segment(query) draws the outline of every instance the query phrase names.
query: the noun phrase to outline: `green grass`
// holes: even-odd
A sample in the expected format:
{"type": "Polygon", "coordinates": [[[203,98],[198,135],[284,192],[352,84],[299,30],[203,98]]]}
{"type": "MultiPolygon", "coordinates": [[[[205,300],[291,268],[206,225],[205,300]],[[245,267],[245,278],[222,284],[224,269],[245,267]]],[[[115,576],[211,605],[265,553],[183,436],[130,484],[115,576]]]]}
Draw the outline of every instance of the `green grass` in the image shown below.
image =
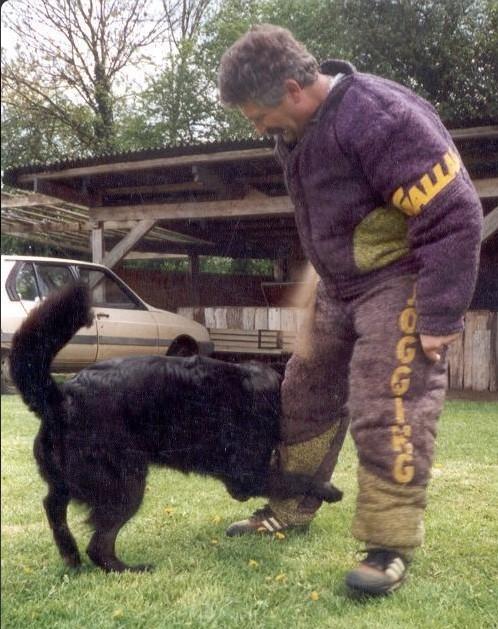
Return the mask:
{"type": "MultiPolygon", "coordinates": [[[[66,570],[57,553],[40,503],[46,490],[38,475],[31,451],[38,423],[16,396],[2,396],[2,628],[63,628],[221,628],[261,627],[270,629],[339,628],[351,629],[428,628],[456,627],[460,629],[498,627],[498,472],[497,457],[498,403],[448,402],[440,424],[438,447],[426,521],[427,540],[411,568],[409,582],[392,597],[364,602],[348,598],[343,583],[344,572],[356,563],[358,546],[349,533],[355,498],[355,453],[348,437],[335,478],[338,486],[345,490],[345,499],[338,505],[323,506],[307,534],[291,532],[281,541],[270,536],[230,539],[223,534],[226,526],[263,503],[255,500],[242,504],[229,499],[222,486],[214,481],[153,468],[142,509],[123,530],[118,539],[118,553],[128,562],[153,561],[157,569],[151,574],[104,574],[86,560],[79,571],[66,570]],[[311,600],[310,593],[316,592],[319,600],[311,600]]],[[[70,507],[70,524],[83,552],[89,537],[82,507],[70,507]]]]}

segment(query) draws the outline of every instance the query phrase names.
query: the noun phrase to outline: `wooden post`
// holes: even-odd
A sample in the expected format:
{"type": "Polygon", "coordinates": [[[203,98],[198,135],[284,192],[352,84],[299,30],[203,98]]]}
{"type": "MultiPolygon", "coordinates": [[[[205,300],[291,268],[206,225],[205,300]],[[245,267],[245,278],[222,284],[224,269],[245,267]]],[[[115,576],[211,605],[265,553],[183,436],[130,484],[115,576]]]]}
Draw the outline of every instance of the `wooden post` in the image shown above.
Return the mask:
{"type": "Polygon", "coordinates": [[[102,264],[105,255],[104,238],[104,231],[102,222],[97,222],[93,224],[91,234],[92,262],[102,264]]]}
{"type": "Polygon", "coordinates": [[[199,257],[197,254],[190,254],[189,257],[190,264],[189,267],[189,278],[191,298],[191,306],[200,306],[200,295],[199,276],[200,272],[199,257]]]}
{"type": "Polygon", "coordinates": [[[279,282],[285,282],[287,275],[287,260],[284,258],[280,258],[275,260],[273,264],[273,273],[274,281],[279,282]]]}

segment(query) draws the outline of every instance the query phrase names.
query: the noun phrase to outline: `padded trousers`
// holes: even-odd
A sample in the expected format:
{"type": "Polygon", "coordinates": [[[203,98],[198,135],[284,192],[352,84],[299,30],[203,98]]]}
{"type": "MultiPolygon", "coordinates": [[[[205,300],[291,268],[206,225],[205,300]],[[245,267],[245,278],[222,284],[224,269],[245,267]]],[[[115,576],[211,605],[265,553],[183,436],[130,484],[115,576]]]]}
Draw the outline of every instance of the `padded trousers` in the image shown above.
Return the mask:
{"type": "MultiPolygon", "coordinates": [[[[437,421],[443,405],[446,386],[446,357],[436,364],[425,358],[416,330],[415,279],[412,275],[388,279],[353,300],[343,301],[327,293],[322,283],[318,284],[316,300],[298,336],[295,351],[287,365],[282,388],[282,442],[277,454],[277,464],[283,469],[311,474],[324,481],[331,479],[349,424],[358,455],[358,494],[352,530],[355,537],[365,543],[367,548],[379,547],[399,550],[409,557],[423,539],[423,518],[426,505],[426,492],[432,463],[437,421]]],[[[319,500],[308,496],[295,500],[271,501],[270,505],[277,516],[290,524],[304,524],[311,520],[321,504],[319,500]]]]}

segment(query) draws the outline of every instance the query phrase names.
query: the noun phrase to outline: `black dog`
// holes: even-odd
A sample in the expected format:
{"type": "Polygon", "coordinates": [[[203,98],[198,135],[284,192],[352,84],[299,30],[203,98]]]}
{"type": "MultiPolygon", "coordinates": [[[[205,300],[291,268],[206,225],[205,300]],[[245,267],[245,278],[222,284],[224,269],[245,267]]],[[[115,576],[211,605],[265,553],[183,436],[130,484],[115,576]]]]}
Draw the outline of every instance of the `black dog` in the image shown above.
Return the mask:
{"type": "Polygon", "coordinates": [[[149,566],[128,566],[115,556],[115,541],[120,529],[138,510],[142,501],[149,464],[163,465],[181,471],[210,475],[222,481],[232,497],[241,500],[257,495],[285,498],[308,493],[330,502],[340,500],[343,494],[330,484],[314,483],[310,477],[298,474],[278,474],[270,464],[272,453],[279,440],[280,378],[271,368],[260,364],[234,364],[201,357],[186,358],[153,356],[109,360],[84,369],[60,387],[49,374],[52,359],[80,328],[92,322],[88,291],[83,286],[73,285],[49,296],[26,320],[14,337],[11,354],[11,375],[25,402],[41,418],[41,427],[35,441],[34,452],[41,475],[49,486],[44,506],[60,554],[68,566],[78,566],[81,562],[76,544],[67,524],[67,506],[71,498],[90,506],[89,520],[95,529],[87,550],[92,561],[106,571],[143,570],[149,566]]]}

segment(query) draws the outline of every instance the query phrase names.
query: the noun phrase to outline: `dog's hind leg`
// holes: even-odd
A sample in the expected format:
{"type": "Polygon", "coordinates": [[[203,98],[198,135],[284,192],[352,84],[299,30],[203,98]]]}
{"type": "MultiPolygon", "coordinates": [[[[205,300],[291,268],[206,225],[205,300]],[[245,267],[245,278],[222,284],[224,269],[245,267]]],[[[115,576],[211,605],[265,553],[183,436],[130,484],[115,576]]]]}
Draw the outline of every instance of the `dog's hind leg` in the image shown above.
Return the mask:
{"type": "Polygon", "coordinates": [[[76,543],[69,529],[67,522],[67,509],[70,499],[69,495],[65,487],[50,485],[48,493],[43,502],[48,521],[53,533],[53,536],[61,556],[68,567],[77,567],[81,565],[81,560],[76,543]]]}
{"type": "Polygon", "coordinates": [[[133,477],[125,482],[120,488],[114,487],[113,496],[119,496],[121,500],[109,501],[93,506],[89,520],[95,529],[87,549],[87,554],[93,562],[107,572],[117,572],[130,571],[139,572],[151,570],[153,566],[144,564],[129,566],[116,556],[115,547],[116,538],[121,528],[137,511],[140,507],[145,489],[145,475],[141,478],[133,477]]]}

